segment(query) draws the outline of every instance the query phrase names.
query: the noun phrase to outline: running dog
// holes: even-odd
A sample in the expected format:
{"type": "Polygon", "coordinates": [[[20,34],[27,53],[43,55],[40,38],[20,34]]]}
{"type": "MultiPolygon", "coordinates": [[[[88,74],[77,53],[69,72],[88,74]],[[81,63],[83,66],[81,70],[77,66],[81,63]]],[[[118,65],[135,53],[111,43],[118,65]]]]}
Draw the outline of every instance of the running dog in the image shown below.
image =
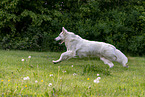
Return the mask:
{"type": "Polygon", "coordinates": [[[114,66],[115,65],[111,62],[114,61],[115,61],[121,64],[125,67],[129,67],[128,66],[126,63],[128,62],[128,58],[119,50],[117,49],[112,45],[107,43],[95,41],[90,41],[82,38],[78,35],[74,34],[73,32],[69,32],[63,27],[62,26],[62,31],[59,35],[59,36],[54,39],[57,41],[61,40],[61,41],[60,45],[61,44],[64,42],[67,49],[67,51],[61,54],[60,58],[59,59],[55,61],[53,59],[53,63],[58,63],[64,60],[70,59],[71,58],[75,58],[77,56],[81,58],[82,57],[94,56],[95,57],[100,57],[100,59],[105,63],[103,64],[108,64],[110,68],[114,66]]]}

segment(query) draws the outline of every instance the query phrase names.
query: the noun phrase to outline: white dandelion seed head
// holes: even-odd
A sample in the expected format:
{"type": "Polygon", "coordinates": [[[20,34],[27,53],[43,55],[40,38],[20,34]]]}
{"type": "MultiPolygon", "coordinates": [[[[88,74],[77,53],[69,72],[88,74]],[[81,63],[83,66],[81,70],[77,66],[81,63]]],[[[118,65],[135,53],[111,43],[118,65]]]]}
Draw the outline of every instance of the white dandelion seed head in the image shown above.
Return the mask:
{"type": "Polygon", "coordinates": [[[74,73],[73,76],[77,75],[78,74],[74,73]]]}
{"type": "Polygon", "coordinates": [[[28,77],[27,75],[27,79],[31,79],[28,77]]]}
{"type": "Polygon", "coordinates": [[[48,85],[49,87],[52,86],[52,83],[49,83],[48,85]]]}
{"type": "Polygon", "coordinates": [[[36,81],[35,79],[35,83],[38,83],[37,79],[36,81]]]}
{"type": "Polygon", "coordinates": [[[99,74],[96,75],[99,76],[99,74]]]}
{"type": "Polygon", "coordinates": [[[25,78],[24,76],[23,80],[27,80],[26,76],[25,78]]]}
{"type": "Polygon", "coordinates": [[[99,83],[100,81],[96,79],[95,78],[94,83],[99,83]]]}
{"type": "Polygon", "coordinates": [[[50,74],[50,77],[53,77],[53,74],[50,74]]]}
{"type": "Polygon", "coordinates": [[[102,78],[101,77],[97,77],[94,81],[94,83],[99,83],[101,81],[98,81],[102,78]]]}
{"type": "Polygon", "coordinates": [[[28,77],[24,77],[23,80],[27,80],[31,79],[27,76],[28,77]]]}
{"type": "Polygon", "coordinates": [[[64,73],[67,71],[62,71],[64,73]]]}
{"type": "Polygon", "coordinates": [[[96,78],[99,80],[102,78],[100,77],[96,78]]]}
{"type": "Polygon", "coordinates": [[[73,67],[73,66],[74,65],[70,66],[73,67]]]}
{"type": "Polygon", "coordinates": [[[31,58],[31,56],[28,56],[28,58],[31,58]]]}
{"type": "Polygon", "coordinates": [[[24,61],[24,59],[20,60],[23,61],[24,61]]]}

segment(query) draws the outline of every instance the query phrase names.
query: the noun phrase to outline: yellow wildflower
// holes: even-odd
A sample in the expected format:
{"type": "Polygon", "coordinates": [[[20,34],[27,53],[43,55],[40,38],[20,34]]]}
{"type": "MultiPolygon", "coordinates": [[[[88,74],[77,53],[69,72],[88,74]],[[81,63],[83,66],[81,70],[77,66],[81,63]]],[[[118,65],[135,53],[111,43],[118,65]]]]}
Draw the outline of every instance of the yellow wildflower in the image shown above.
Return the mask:
{"type": "Polygon", "coordinates": [[[89,80],[89,78],[86,79],[89,80]]]}

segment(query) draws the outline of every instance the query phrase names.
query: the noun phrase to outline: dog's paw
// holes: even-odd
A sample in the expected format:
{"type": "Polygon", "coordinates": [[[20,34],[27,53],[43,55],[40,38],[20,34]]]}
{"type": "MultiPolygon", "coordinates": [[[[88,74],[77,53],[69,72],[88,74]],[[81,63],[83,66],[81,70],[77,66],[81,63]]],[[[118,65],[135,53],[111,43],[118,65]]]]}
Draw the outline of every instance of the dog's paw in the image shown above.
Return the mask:
{"type": "Polygon", "coordinates": [[[128,68],[129,67],[127,63],[125,67],[128,68]]]}
{"type": "Polygon", "coordinates": [[[108,66],[111,68],[113,68],[113,66],[108,66]]]}
{"type": "Polygon", "coordinates": [[[127,63],[126,65],[122,66],[128,68],[129,67],[127,63]]]}

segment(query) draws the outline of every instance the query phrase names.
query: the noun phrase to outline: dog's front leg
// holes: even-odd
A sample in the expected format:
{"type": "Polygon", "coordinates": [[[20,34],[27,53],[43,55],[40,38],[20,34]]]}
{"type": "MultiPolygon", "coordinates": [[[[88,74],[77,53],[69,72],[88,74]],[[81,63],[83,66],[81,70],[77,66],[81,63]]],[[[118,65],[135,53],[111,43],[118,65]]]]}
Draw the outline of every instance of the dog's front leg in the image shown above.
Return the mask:
{"type": "Polygon", "coordinates": [[[58,63],[64,60],[70,59],[70,58],[74,57],[74,53],[72,51],[68,51],[63,53],[62,53],[59,59],[55,61],[53,59],[53,63],[58,63]]]}

